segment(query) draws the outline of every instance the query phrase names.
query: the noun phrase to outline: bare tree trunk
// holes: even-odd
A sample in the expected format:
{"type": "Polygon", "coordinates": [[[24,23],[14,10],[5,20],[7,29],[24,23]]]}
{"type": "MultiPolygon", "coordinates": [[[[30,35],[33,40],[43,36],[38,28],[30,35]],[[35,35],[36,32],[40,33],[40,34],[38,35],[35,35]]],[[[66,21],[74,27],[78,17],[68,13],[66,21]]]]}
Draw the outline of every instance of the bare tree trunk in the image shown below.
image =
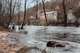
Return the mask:
{"type": "Polygon", "coordinates": [[[2,8],[2,3],[0,1],[0,12],[2,8]]]}
{"type": "Polygon", "coordinates": [[[20,8],[21,2],[22,1],[18,0],[19,4],[18,2],[18,19],[17,23],[19,26],[20,22],[20,8]]]}
{"type": "MultiPolygon", "coordinates": [[[[14,6],[12,8],[12,15],[11,22],[13,20],[15,12],[16,2],[16,0],[15,1],[14,6]]],[[[14,23],[12,28],[13,28],[14,31],[15,27],[15,25],[14,23]]]]}
{"type": "MultiPolygon", "coordinates": [[[[17,23],[19,26],[20,22],[20,13],[18,11],[18,19],[17,23]]],[[[19,10],[19,9],[18,8],[18,10],[19,10]]]]}
{"type": "Polygon", "coordinates": [[[11,22],[12,18],[12,0],[10,0],[9,6],[10,8],[9,20],[8,25],[7,23],[7,28],[8,28],[11,22]]]}
{"type": "Polygon", "coordinates": [[[67,26],[67,16],[66,11],[65,0],[61,0],[63,1],[62,5],[63,3],[63,7],[64,15],[64,26],[67,26]]]}
{"type": "Polygon", "coordinates": [[[36,19],[37,21],[36,22],[38,26],[38,14],[37,16],[38,8],[38,0],[36,0],[36,19]]]}
{"type": "Polygon", "coordinates": [[[47,21],[46,13],[45,8],[44,0],[42,0],[43,6],[44,13],[45,17],[46,25],[48,24],[47,21]]]}
{"type": "Polygon", "coordinates": [[[22,30],[23,28],[23,27],[25,24],[26,12],[26,2],[28,1],[25,0],[24,11],[25,9],[24,13],[24,17],[23,22],[21,28],[22,30]]]}

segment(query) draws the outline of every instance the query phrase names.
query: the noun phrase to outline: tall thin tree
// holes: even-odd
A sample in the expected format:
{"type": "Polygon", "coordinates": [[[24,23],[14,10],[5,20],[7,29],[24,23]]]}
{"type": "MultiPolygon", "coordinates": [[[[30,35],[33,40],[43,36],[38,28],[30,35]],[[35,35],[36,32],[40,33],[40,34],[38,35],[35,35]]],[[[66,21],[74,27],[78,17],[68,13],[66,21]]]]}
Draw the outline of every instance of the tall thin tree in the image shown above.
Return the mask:
{"type": "MultiPolygon", "coordinates": [[[[7,25],[7,29],[10,24],[12,19],[12,0],[10,0],[9,7],[10,8],[9,15],[9,21],[7,25]]],[[[9,1],[8,0],[8,2],[9,2],[9,1]]]]}
{"type": "Polygon", "coordinates": [[[46,24],[47,25],[48,25],[47,20],[46,12],[45,9],[45,5],[44,0],[42,0],[43,8],[45,18],[46,24]]]}
{"type": "Polygon", "coordinates": [[[26,5],[28,0],[25,0],[24,9],[24,15],[23,22],[21,28],[22,30],[24,25],[25,25],[26,13],[26,5]]]}
{"type": "Polygon", "coordinates": [[[63,9],[64,17],[64,26],[67,26],[67,18],[66,9],[66,5],[65,4],[66,0],[62,0],[63,9]]]}
{"type": "Polygon", "coordinates": [[[20,13],[21,7],[20,9],[21,5],[21,0],[18,0],[18,5],[17,3],[18,7],[18,18],[17,23],[19,26],[20,22],[20,13]]]}
{"type": "Polygon", "coordinates": [[[36,20],[37,24],[38,26],[38,14],[37,16],[38,8],[38,0],[36,0],[36,18],[37,22],[36,20]]]}

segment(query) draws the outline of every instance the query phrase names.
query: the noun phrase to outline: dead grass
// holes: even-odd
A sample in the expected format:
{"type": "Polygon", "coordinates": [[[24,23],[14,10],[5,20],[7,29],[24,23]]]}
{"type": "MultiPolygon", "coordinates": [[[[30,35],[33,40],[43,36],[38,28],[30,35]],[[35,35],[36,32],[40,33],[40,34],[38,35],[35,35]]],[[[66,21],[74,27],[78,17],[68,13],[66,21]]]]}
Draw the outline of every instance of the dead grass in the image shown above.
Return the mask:
{"type": "Polygon", "coordinates": [[[42,53],[46,53],[46,50],[43,50],[42,53]]]}
{"type": "Polygon", "coordinates": [[[29,32],[27,31],[20,31],[17,33],[23,34],[27,34],[29,32]]]}
{"type": "Polygon", "coordinates": [[[31,48],[27,47],[23,47],[22,49],[17,52],[18,53],[26,53],[30,50],[32,49],[36,49],[39,50],[39,48],[35,47],[29,47],[31,48]]]}
{"type": "MultiPolygon", "coordinates": [[[[28,51],[33,50],[31,49],[40,50],[39,48],[35,47],[25,47],[27,46],[24,47],[16,53],[28,53],[28,51]]],[[[46,50],[43,50],[42,53],[46,53],[46,50]]]]}
{"type": "Polygon", "coordinates": [[[26,47],[24,47],[17,52],[18,53],[26,53],[29,49],[26,47]]]}
{"type": "Polygon", "coordinates": [[[0,26],[0,31],[4,31],[8,32],[10,30],[3,28],[5,27],[0,26]]]}

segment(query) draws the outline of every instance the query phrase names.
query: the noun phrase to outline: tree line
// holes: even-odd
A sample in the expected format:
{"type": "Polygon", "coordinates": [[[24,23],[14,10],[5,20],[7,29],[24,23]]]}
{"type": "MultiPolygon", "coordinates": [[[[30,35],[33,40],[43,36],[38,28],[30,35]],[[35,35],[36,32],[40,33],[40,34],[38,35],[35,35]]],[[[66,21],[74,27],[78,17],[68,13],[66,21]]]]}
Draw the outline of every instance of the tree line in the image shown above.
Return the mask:
{"type": "MultiPolygon", "coordinates": [[[[0,25],[6,28],[8,28],[11,23],[15,24],[14,23],[14,20],[18,26],[20,24],[21,25],[21,29],[23,29],[23,27],[27,22],[29,25],[29,18],[27,17],[31,17],[29,15],[34,15],[35,13],[36,20],[38,20],[38,16],[37,13],[39,9],[43,9],[45,17],[46,23],[47,26],[48,24],[46,13],[46,8],[48,8],[49,7],[50,11],[54,10],[58,11],[58,18],[61,17],[65,18],[64,19],[63,22],[65,27],[66,25],[67,27],[67,13],[69,9],[70,9],[74,10],[73,14],[77,17],[76,24],[77,28],[79,25],[78,21],[80,16],[79,17],[80,13],[80,8],[77,3],[79,3],[79,0],[56,0],[54,3],[53,0],[49,1],[52,3],[49,5],[49,3],[44,0],[34,0],[31,2],[37,4],[33,7],[28,9],[27,7],[29,6],[27,4],[29,0],[24,0],[24,4],[23,5],[22,0],[4,0],[0,2],[0,25]],[[33,13],[31,14],[30,11],[31,13],[31,8],[33,13]],[[24,8],[21,7],[24,6],[24,8]],[[24,11],[21,10],[24,9],[24,11]],[[49,6],[47,6],[48,4],[49,6]],[[22,15],[22,19],[21,17],[22,15]]],[[[36,25],[38,25],[38,21],[36,21],[36,25]]]]}

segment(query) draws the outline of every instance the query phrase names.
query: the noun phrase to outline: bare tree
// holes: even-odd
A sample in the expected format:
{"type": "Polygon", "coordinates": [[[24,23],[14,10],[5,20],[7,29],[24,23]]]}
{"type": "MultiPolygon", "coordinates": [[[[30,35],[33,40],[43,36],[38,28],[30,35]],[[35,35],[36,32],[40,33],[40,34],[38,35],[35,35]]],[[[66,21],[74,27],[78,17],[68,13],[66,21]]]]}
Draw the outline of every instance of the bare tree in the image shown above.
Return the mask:
{"type": "Polygon", "coordinates": [[[28,0],[25,0],[24,9],[24,15],[23,22],[21,28],[22,30],[24,25],[25,25],[26,13],[26,5],[28,0]]]}
{"type": "Polygon", "coordinates": [[[1,15],[2,13],[2,9],[1,11],[2,7],[2,3],[0,1],[0,25],[2,25],[2,20],[1,22],[2,17],[1,15]]]}
{"type": "Polygon", "coordinates": [[[37,22],[36,20],[37,24],[38,26],[38,14],[37,16],[38,8],[38,0],[36,0],[36,16],[37,22]]]}
{"type": "MultiPolygon", "coordinates": [[[[10,24],[12,19],[12,0],[10,0],[9,7],[9,11],[10,9],[9,14],[9,21],[7,25],[7,29],[10,24]]],[[[8,1],[9,3],[9,0],[8,1]]]]}
{"type": "Polygon", "coordinates": [[[45,5],[44,0],[42,0],[43,7],[45,18],[46,24],[47,26],[47,18],[45,9],[45,5]]]}
{"type": "MultiPolygon", "coordinates": [[[[7,24],[7,29],[8,27],[12,21],[14,17],[16,5],[16,0],[4,0],[5,5],[4,3],[5,8],[2,9],[5,11],[5,17],[9,16],[8,17],[7,24]]],[[[5,21],[7,19],[6,17],[5,21]]]]}
{"type": "Polygon", "coordinates": [[[18,19],[17,23],[19,26],[20,22],[20,16],[21,4],[21,0],[18,0],[18,5],[17,3],[18,8],[17,6],[18,10],[17,8],[18,12],[18,19]]]}
{"type": "Polygon", "coordinates": [[[63,9],[64,15],[64,25],[67,26],[67,18],[66,9],[66,5],[65,4],[66,0],[62,0],[63,9]]]}
{"type": "Polygon", "coordinates": [[[2,3],[0,1],[0,11],[2,7],[2,3]]]}

